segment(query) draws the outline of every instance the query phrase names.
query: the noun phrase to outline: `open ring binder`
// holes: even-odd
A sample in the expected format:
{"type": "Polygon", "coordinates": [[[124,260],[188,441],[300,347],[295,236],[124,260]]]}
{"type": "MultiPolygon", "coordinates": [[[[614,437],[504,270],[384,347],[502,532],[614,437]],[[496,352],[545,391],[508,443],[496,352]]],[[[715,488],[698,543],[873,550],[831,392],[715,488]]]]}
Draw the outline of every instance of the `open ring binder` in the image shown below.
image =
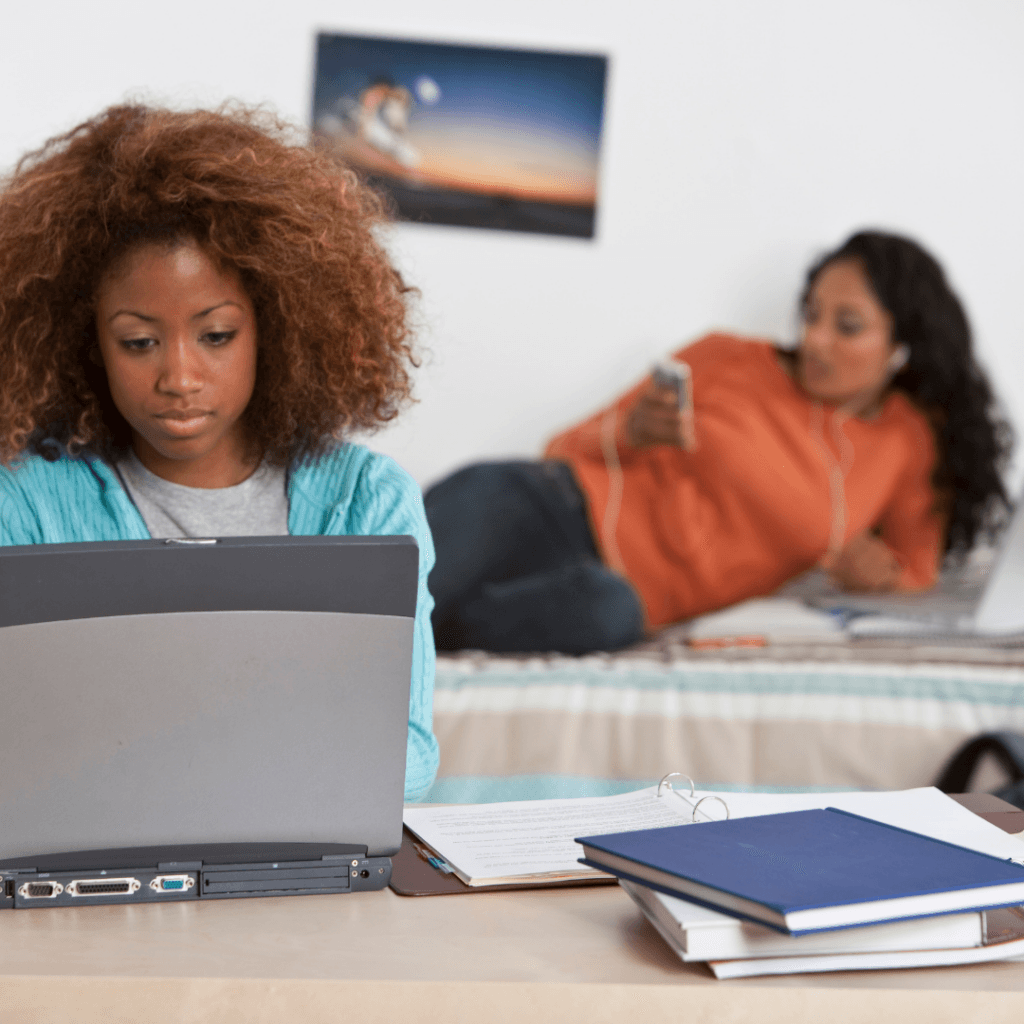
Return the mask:
{"type": "MultiPolygon", "coordinates": [[[[656,796],[660,798],[667,792],[679,798],[692,807],[692,823],[698,823],[697,814],[701,804],[709,800],[717,801],[725,810],[725,819],[728,820],[730,816],[730,810],[726,801],[719,796],[711,794],[703,796],[694,804],[681,793],[675,790],[670,780],[677,777],[684,778],[689,782],[691,800],[695,795],[695,788],[693,779],[683,773],[671,772],[662,777],[658,784],[656,796]]],[[[700,812],[709,820],[716,820],[710,818],[706,812],[700,812]]]]}
{"type": "Polygon", "coordinates": [[[671,783],[669,780],[676,777],[684,778],[689,782],[690,788],[690,797],[692,798],[695,794],[695,787],[692,778],[682,773],[676,772],[671,772],[662,777],[658,784],[657,795],[659,797],[663,796],[663,787],[671,792],[675,792],[671,783]]]}
{"type": "Polygon", "coordinates": [[[730,816],[730,811],[727,803],[720,797],[716,795],[707,795],[698,800],[694,807],[692,820],[696,823],[698,810],[701,804],[709,800],[717,801],[722,805],[725,810],[725,817],[727,821],[730,816]]]}

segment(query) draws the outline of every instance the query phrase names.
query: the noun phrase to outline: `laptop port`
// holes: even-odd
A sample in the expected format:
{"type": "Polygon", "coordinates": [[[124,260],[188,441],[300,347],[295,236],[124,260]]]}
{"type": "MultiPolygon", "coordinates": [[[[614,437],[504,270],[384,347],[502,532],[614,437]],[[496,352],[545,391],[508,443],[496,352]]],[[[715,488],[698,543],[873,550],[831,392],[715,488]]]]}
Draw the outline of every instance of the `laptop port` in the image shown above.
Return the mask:
{"type": "Polygon", "coordinates": [[[101,877],[97,878],[71,881],[67,886],[67,892],[74,897],[91,896],[130,895],[136,892],[141,888],[141,884],[137,879],[128,877],[112,878],[101,877]]]}
{"type": "Polygon", "coordinates": [[[18,894],[24,899],[56,898],[64,891],[64,887],[59,882],[49,881],[37,881],[23,883],[18,889],[18,894]]]}
{"type": "Polygon", "coordinates": [[[177,874],[173,875],[158,875],[150,881],[149,886],[154,892],[161,893],[182,892],[192,888],[195,884],[195,877],[187,874],[177,874]]]}

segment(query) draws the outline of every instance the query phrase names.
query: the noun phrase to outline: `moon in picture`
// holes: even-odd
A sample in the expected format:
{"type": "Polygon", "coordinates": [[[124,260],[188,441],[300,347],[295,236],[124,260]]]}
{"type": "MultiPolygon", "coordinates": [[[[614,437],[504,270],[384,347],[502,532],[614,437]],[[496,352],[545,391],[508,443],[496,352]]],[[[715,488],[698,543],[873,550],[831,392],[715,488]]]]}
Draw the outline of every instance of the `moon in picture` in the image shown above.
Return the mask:
{"type": "Polygon", "coordinates": [[[423,75],[416,79],[414,86],[416,94],[420,101],[427,105],[434,105],[441,99],[441,90],[437,83],[430,77],[423,75]]]}

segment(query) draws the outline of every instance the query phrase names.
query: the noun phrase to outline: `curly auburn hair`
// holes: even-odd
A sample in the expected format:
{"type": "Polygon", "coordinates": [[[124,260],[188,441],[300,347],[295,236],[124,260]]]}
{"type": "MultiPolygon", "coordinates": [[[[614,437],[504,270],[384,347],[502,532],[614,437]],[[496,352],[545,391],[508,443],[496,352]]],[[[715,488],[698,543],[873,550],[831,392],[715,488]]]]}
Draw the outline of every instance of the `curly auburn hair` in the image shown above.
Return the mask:
{"type": "Polygon", "coordinates": [[[940,455],[932,482],[947,518],[946,551],[963,556],[982,537],[992,537],[1004,523],[1011,504],[1002,478],[1013,446],[1013,430],[1000,413],[987,376],[974,358],[970,325],[962,305],[949,285],[940,264],[913,239],[879,231],[860,231],[820,259],[808,270],[800,308],[805,309],[815,281],[827,267],[846,260],[858,264],[866,275],[879,302],[893,318],[894,340],[909,347],[909,360],[893,378],[892,385],[906,393],[929,418],[940,455]]]}
{"type": "Polygon", "coordinates": [[[129,447],[130,429],[112,402],[103,369],[96,364],[95,296],[102,278],[139,245],[196,242],[221,268],[236,271],[255,308],[258,337],[256,385],[244,416],[253,451],[279,465],[314,455],[348,432],[373,429],[392,419],[410,395],[409,367],[417,365],[407,322],[406,287],[373,233],[384,217],[381,201],[347,170],[293,140],[294,130],[265,111],[237,106],[185,112],[126,105],[112,107],[22,158],[0,189],[0,463],[8,465],[26,450],[52,451],[53,438],[72,456],[84,449],[108,457],[129,447]]]}

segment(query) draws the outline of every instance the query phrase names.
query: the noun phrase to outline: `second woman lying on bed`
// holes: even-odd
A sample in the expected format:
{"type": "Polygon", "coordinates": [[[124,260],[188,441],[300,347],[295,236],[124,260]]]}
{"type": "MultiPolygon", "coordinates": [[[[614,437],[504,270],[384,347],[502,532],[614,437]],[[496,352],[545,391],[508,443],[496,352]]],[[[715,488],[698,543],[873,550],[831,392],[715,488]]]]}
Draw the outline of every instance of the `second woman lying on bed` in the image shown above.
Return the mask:
{"type": "Polygon", "coordinates": [[[802,299],[803,329],[798,348],[790,353],[766,341],[713,334],[675,354],[692,371],[693,417],[679,413],[673,394],[647,378],[611,406],[550,441],[544,461],[488,463],[466,467],[426,492],[426,509],[438,553],[430,584],[436,603],[433,622],[438,649],[591,651],[617,649],[641,639],[646,631],[772,591],[807,569],[821,565],[847,590],[918,590],[932,586],[944,551],[967,551],[1008,505],[1000,471],[1009,449],[1008,429],[992,415],[993,392],[973,357],[966,315],[935,260],[910,239],[862,231],[810,269],[802,299]]]}

